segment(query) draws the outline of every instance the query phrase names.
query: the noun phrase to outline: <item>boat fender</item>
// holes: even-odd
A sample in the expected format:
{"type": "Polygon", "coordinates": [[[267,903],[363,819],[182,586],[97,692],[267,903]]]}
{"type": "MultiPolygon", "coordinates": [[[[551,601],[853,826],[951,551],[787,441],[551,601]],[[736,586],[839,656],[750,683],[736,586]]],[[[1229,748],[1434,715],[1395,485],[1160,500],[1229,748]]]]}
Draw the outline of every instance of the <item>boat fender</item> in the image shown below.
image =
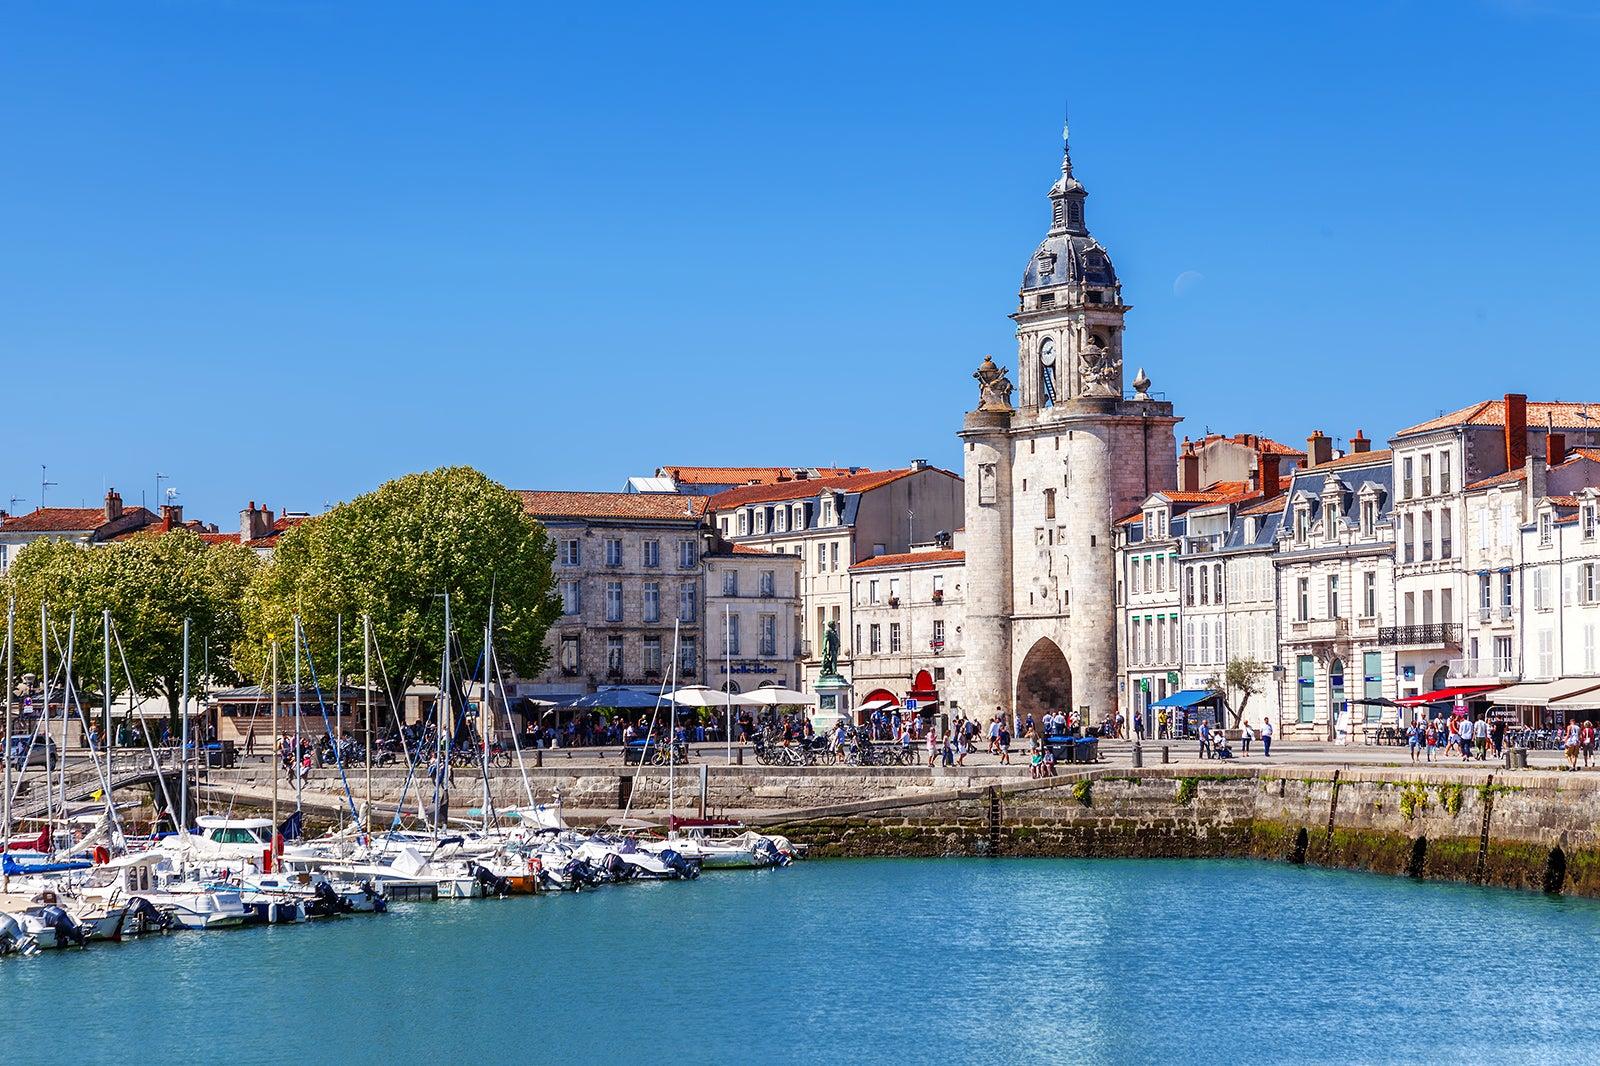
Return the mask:
{"type": "Polygon", "coordinates": [[[94,848],[93,855],[94,862],[98,865],[102,865],[110,861],[110,853],[108,848],[103,845],[99,845],[94,848]]]}

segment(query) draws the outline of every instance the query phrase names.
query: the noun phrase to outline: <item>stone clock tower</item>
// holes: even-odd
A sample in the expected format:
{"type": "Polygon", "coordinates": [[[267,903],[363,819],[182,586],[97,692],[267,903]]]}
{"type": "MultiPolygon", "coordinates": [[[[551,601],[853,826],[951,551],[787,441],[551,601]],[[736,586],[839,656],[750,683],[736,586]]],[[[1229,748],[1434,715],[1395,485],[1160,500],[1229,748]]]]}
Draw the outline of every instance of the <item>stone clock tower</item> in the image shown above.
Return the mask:
{"type": "Polygon", "coordinates": [[[967,714],[986,716],[997,706],[1020,715],[1077,708],[1094,723],[1110,716],[1117,705],[1114,546],[1115,520],[1137,510],[1150,493],[1177,485],[1173,405],[1152,398],[1142,370],[1124,394],[1124,320],[1128,310],[1110,256],[1087,229],[1084,186],[1074,176],[1069,146],[1064,145],[1061,175],[1050,191],[1051,228],[1026,265],[1015,320],[1018,344],[1016,384],[988,357],[979,369],[980,403],[966,416],[963,428],[967,570],[964,692],[967,714]]]}

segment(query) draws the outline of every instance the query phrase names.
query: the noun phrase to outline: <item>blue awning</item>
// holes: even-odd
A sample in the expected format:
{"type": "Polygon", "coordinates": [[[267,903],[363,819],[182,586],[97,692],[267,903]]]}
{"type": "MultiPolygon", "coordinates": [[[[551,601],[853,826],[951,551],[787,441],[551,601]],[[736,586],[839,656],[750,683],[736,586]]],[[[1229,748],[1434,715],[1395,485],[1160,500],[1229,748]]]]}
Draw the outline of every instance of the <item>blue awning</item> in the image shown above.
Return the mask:
{"type": "Polygon", "coordinates": [[[1186,709],[1213,698],[1220,697],[1221,693],[1210,690],[1182,690],[1149,705],[1153,708],[1169,707],[1179,709],[1186,709]]]}
{"type": "Polygon", "coordinates": [[[563,701],[560,706],[568,708],[644,709],[657,707],[658,701],[664,706],[671,701],[660,701],[658,691],[645,691],[626,689],[609,689],[581,696],[575,699],[563,701]]]}

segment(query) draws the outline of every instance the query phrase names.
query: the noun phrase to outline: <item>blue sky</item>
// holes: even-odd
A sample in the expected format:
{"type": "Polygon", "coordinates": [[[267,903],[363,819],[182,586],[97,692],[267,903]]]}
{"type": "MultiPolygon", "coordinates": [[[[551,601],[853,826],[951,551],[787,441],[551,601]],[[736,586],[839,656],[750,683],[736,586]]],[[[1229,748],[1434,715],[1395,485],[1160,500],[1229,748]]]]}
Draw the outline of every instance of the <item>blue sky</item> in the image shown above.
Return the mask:
{"type": "Polygon", "coordinates": [[[108,483],[153,502],[158,471],[194,515],[230,525],[246,500],[313,511],[408,470],[468,462],[515,487],[611,488],[662,463],[959,463],[955,430],[975,395],[970,373],[985,352],[1015,365],[1010,313],[1024,265],[1045,230],[1063,103],[1070,99],[1077,171],[1090,190],[1089,225],[1112,252],[1131,304],[1127,351],[1187,419],[1179,431],[1258,431],[1295,442],[1314,428],[1373,436],[1503,391],[1596,401],[1594,321],[1600,242],[1593,177],[1600,160],[1600,6],[1576,1],[1315,5],[1078,4],[981,13],[964,5],[602,5],[323,3],[306,0],[58,0],[0,5],[0,199],[6,227],[0,293],[8,445],[0,451],[0,496],[37,504],[40,463],[49,463],[52,504],[95,503],[108,483]]]}

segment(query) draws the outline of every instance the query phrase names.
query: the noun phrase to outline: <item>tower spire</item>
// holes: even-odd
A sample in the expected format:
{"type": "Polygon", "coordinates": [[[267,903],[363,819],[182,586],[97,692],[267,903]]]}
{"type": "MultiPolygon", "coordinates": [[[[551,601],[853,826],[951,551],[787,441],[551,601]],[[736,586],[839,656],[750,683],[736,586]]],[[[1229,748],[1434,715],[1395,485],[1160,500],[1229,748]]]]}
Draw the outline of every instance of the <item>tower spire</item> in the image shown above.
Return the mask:
{"type": "Polygon", "coordinates": [[[1069,177],[1073,174],[1070,154],[1070,111],[1064,103],[1064,112],[1062,136],[1063,140],[1063,149],[1062,174],[1069,177]]]}

